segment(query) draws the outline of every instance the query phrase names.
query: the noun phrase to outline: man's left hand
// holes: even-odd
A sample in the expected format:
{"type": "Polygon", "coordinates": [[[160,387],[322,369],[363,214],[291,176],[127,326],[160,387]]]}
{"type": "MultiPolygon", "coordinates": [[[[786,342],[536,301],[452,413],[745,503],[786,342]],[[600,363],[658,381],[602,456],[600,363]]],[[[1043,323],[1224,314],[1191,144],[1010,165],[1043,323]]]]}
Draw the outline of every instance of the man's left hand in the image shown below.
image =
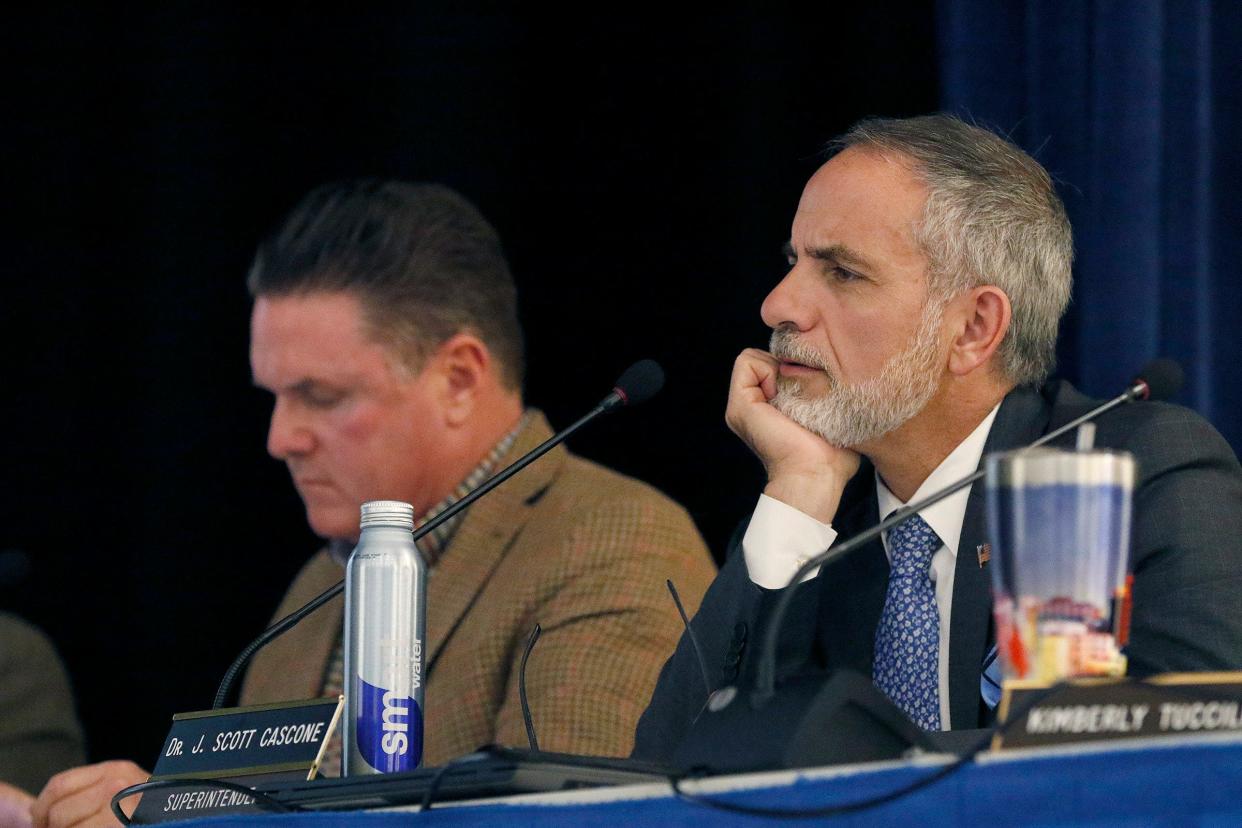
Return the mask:
{"type": "Polygon", "coordinates": [[[97,828],[117,826],[118,822],[111,810],[111,799],[119,791],[134,784],[147,781],[149,773],[130,761],[107,761],[65,771],[52,777],[39,796],[32,809],[33,824],[41,828],[97,828]]]}

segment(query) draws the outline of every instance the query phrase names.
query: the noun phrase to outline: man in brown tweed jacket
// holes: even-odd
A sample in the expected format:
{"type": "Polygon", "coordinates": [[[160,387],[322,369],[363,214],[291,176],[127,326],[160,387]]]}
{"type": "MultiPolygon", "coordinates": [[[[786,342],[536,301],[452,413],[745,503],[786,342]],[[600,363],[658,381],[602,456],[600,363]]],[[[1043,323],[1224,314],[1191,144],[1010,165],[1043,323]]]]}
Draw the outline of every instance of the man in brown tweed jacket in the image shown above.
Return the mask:
{"type": "MultiPolygon", "coordinates": [[[[331,542],[302,569],[277,612],[280,617],[342,578],[344,559],[358,534],[359,505],[373,499],[407,500],[426,520],[552,434],[541,412],[524,409],[521,394],[523,359],[515,290],[495,232],[470,203],[442,186],[356,180],[313,190],[260,249],[248,280],[254,298],[250,358],[255,381],[275,396],[267,450],[288,465],[314,531],[331,542]]],[[[554,450],[419,544],[429,563],[425,764],[437,765],[489,743],[526,745],[518,694],[519,666],[525,642],[536,622],[544,632],[527,665],[527,691],[541,749],[622,757],[630,752],[636,723],[683,628],[663,583],[672,577],[693,614],[715,568],[686,511],[650,487],[574,456],[562,447],[554,450]]],[[[338,598],[255,657],[242,688],[243,704],[333,695],[340,691],[342,601],[338,598]]],[[[109,762],[64,772],[49,782],[32,810],[36,824],[111,823],[110,795],[147,774],[131,762],[109,762]]]]}

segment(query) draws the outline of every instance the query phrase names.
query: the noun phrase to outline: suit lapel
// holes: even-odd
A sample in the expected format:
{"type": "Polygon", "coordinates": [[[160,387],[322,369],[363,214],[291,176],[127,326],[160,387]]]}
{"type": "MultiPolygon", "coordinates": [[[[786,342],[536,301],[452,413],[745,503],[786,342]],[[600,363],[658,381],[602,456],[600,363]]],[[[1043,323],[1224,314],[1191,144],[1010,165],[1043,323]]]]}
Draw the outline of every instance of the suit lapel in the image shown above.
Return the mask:
{"type": "MultiPolygon", "coordinates": [[[[986,524],[985,503],[985,486],[978,480],[971,488],[966,508],[955,568],[950,628],[949,683],[951,724],[954,729],[973,728],[980,726],[980,677],[982,661],[991,645],[989,632],[991,621],[991,572],[979,563],[979,547],[990,542],[986,524]]],[[[1040,396],[1032,389],[1020,388],[1012,391],[1002,403],[985,444],[982,456],[1023,446],[1037,438],[1047,428],[1049,408],[1040,396]]]]}
{"type": "MultiPolygon", "coordinates": [[[[832,565],[820,574],[820,610],[817,640],[824,665],[830,669],[847,667],[870,677],[874,655],[874,641],[887,590],[889,566],[882,543],[878,537],[832,565]]],[[[865,459],[841,499],[847,505],[837,521],[839,542],[845,542],[879,521],[874,468],[865,459]]]]}
{"type": "MultiPolygon", "coordinates": [[[[304,619],[299,624],[258,652],[246,673],[240,700],[243,704],[319,697],[323,689],[324,671],[342,634],[343,598],[338,596],[304,619]]],[[[339,581],[344,575],[344,568],[325,550],[321,550],[301,572],[277,609],[274,620],[285,617],[339,581]]]]}
{"type": "Polygon", "coordinates": [[[984,487],[981,480],[972,485],[965,512],[955,565],[949,643],[949,672],[950,722],[953,729],[978,728],[980,694],[979,689],[980,668],[988,646],[991,606],[990,572],[979,564],[978,547],[985,542],[984,487]]]}
{"type": "MultiPolygon", "coordinates": [[[[433,668],[440,655],[532,513],[531,506],[557,475],[567,456],[564,447],[557,447],[472,505],[428,581],[427,640],[429,645],[428,674],[433,668]]],[[[507,467],[553,434],[542,412],[530,408],[530,418],[497,468],[497,472],[507,467]]]]}

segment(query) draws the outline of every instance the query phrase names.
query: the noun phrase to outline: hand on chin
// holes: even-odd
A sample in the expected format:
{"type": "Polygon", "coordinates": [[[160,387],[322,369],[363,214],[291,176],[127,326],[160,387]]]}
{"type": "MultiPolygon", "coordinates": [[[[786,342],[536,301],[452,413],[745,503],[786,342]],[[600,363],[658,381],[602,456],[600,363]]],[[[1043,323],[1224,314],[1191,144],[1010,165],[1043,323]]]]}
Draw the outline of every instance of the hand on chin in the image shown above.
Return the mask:
{"type": "Polygon", "coordinates": [[[783,373],[791,379],[823,382],[826,388],[829,381],[822,371],[803,366],[789,366],[782,371],[782,364],[769,353],[756,349],[747,349],[735,360],[725,421],[763,463],[768,475],[766,494],[781,500],[824,523],[831,523],[845,485],[858,469],[860,458],[855,451],[834,446],[794,421],[770,404],[777,391],[777,377],[783,373]]]}

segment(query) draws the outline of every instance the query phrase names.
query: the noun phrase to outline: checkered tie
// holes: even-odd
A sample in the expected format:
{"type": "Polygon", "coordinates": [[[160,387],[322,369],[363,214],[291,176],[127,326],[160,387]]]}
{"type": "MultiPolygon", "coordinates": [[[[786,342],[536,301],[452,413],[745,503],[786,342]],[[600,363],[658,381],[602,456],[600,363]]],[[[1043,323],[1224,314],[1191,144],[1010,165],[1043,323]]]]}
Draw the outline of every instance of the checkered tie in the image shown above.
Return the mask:
{"type": "Polygon", "coordinates": [[[934,586],[930,578],[930,564],[935,551],[942,545],[938,536],[918,514],[888,532],[891,570],[885,604],[876,635],[873,674],[874,684],[924,730],[940,730],[940,719],[938,676],[939,642],[939,619],[934,586]]]}

